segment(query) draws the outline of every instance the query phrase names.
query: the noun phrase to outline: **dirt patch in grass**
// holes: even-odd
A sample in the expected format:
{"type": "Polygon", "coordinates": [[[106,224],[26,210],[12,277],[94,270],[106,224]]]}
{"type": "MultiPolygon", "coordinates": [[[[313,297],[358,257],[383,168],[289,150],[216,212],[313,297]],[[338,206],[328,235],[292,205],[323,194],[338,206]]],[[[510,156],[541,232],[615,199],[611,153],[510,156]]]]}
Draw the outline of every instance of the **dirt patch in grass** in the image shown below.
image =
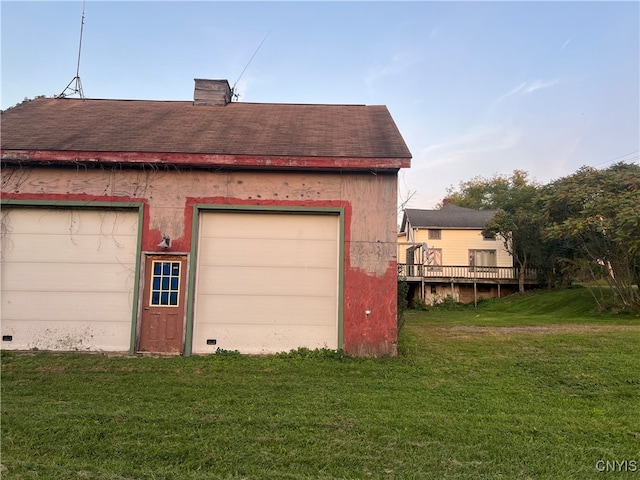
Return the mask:
{"type": "Polygon", "coordinates": [[[439,329],[444,332],[448,331],[456,336],[474,333],[494,336],[503,335],[538,334],[573,334],[596,333],[609,333],[631,331],[636,332],[640,332],[640,325],[594,325],[575,324],[571,325],[556,325],[534,326],[474,326],[458,325],[447,328],[439,329]]]}

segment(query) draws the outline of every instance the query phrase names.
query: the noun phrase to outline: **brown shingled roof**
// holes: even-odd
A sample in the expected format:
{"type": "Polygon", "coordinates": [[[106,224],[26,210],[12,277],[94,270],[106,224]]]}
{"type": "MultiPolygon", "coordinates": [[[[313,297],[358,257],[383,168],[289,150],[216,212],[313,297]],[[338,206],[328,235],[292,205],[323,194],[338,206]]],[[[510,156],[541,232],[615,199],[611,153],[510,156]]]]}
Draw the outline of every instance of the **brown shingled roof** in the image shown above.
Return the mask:
{"type": "Polygon", "coordinates": [[[413,228],[439,228],[462,229],[482,229],[496,214],[498,210],[479,210],[460,207],[453,204],[446,204],[440,210],[405,209],[403,218],[401,231],[406,231],[407,222],[413,228]]]}
{"type": "Polygon", "coordinates": [[[231,103],[225,106],[195,106],[191,101],[168,101],[69,99],[38,98],[21,104],[2,112],[2,126],[1,149],[8,150],[78,151],[111,152],[155,152],[199,154],[316,157],[379,158],[410,159],[411,155],[386,106],[231,103]]]}

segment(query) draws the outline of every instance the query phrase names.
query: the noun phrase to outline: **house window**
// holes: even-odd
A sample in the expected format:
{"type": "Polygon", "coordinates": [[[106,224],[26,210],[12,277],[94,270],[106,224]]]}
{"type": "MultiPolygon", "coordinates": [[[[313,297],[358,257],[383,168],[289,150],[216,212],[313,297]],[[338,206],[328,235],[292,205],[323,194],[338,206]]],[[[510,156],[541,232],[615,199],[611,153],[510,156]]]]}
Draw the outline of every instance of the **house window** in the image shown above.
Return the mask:
{"type": "Polygon", "coordinates": [[[428,239],[431,240],[440,240],[441,238],[441,229],[428,229],[428,239]]]}
{"type": "Polygon", "coordinates": [[[177,306],[179,297],[180,266],[180,262],[153,261],[152,285],[150,297],[150,306],[177,306]]]}
{"type": "MultiPolygon", "coordinates": [[[[497,266],[496,257],[496,250],[469,250],[469,267],[495,267],[497,266]]],[[[483,271],[479,268],[478,271],[483,271]]]]}

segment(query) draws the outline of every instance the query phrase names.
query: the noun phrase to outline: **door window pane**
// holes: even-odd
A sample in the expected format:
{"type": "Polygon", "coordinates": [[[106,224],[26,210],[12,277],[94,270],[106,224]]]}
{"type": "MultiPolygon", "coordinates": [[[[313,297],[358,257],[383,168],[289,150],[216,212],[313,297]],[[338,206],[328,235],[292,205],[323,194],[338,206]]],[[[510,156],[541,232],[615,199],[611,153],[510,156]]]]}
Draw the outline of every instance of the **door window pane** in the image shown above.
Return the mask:
{"type": "Polygon", "coordinates": [[[177,306],[179,301],[180,273],[181,262],[153,261],[150,301],[150,306],[177,306]]]}

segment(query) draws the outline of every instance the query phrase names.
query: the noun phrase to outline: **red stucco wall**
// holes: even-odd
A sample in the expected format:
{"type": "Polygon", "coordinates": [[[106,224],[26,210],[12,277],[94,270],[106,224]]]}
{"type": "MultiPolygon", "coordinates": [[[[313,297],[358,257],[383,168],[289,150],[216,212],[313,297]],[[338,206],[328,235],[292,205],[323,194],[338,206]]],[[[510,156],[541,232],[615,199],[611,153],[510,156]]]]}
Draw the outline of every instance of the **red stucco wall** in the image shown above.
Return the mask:
{"type": "Polygon", "coordinates": [[[164,233],[171,237],[171,251],[190,252],[192,243],[191,238],[194,204],[299,207],[339,207],[344,210],[343,331],[344,350],[350,354],[376,356],[396,353],[397,332],[396,315],[396,210],[397,178],[395,173],[343,173],[276,171],[220,171],[178,169],[174,167],[122,168],[118,166],[100,167],[27,167],[5,166],[2,171],[2,200],[35,200],[52,202],[77,202],[89,205],[93,202],[139,202],[144,204],[142,251],[149,252],[164,250],[157,246],[164,233]]]}

